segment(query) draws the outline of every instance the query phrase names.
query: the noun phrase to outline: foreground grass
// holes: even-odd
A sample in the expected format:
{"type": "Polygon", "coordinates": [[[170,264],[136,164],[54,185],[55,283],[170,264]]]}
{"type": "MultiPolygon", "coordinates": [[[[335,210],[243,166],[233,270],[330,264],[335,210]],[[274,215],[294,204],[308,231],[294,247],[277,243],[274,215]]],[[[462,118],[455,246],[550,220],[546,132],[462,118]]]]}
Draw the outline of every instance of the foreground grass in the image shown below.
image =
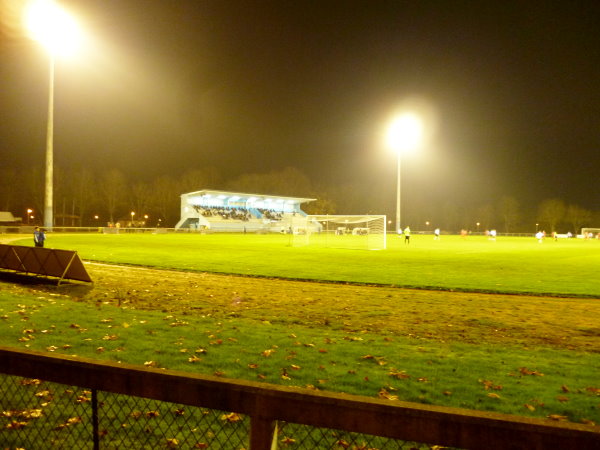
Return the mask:
{"type": "MultiPolygon", "coordinates": [[[[429,236],[414,236],[410,245],[405,245],[397,236],[389,236],[387,251],[348,250],[291,246],[291,237],[282,235],[160,235],[138,234],[104,235],[54,235],[48,238],[48,247],[75,249],[83,259],[119,263],[140,264],[154,267],[284,278],[382,284],[406,287],[511,293],[525,293],[600,297],[600,285],[597,281],[597,268],[600,264],[600,242],[575,239],[553,241],[549,239],[541,245],[533,238],[500,238],[496,241],[490,241],[481,236],[472,236],[466,239],[455,236],[444,236],[441,241],[435,241],[429,236]]],[[[19,243],[30,246],[30,238],[19,243]]]]}
{"type": "Polygon", "coordinates": [[[371,396],[539,417],[562,418],[577,422],[600,422],[600,386],[598,376],[600,354],[544,347],[532,348],[487,343],[483,345],[429,340],[360,330],[352,331],[292,323],[231,317],[191,316],[138,310],[101,303],[94,305],[73,301],[63,296],[41,293],[37,296],[0,293],[0,345],[61,353],[187,371],[294,386],[301,386],[371,396]]]}

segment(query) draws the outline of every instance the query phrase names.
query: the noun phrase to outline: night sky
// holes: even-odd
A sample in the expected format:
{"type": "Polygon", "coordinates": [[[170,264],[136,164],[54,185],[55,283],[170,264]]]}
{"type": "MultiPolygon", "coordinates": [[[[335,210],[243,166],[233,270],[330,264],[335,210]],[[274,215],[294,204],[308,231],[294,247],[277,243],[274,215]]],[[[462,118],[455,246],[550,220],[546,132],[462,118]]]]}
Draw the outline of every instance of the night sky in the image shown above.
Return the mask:
{"type": "MultiPolygon", "coordinates": [[[[403,193],[423,203],[446,199],[475,206],[509,195],[518,199],[524,207],[535,208],[542,200],[555,197],[597,211],[600,205],[600,2],[592,1],[378,1],[80,0],[62,2],[80,21],[89,37],[76,59],[56,62],[55,164],[120,169],[134,178],[149,180],[161,174],[179,175],[188,169],[217,166],[227,177],[297,167],[313,180],[352,186],[393,199],[396,187],[396,158],[384,145],[385,130],[393,115],[408,104],[426,115],[431,138],[419,152],[402,158],[403,193]]],[[[2,0],[2,33],[0,71],[0,166],[44,165],[48,70],[45,52],[23,35],[16,10],[21,1],[2,0]]]]}

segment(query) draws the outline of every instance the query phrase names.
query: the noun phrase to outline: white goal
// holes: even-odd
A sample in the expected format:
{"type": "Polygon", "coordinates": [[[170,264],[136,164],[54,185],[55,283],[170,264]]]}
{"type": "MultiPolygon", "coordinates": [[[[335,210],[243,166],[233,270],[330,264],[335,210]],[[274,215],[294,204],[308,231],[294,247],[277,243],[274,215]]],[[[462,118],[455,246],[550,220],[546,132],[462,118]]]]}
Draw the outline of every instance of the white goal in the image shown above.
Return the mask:
{"type": "Polygon", "coordinates": [[[600,228],[582,228],[581,231],[581,236],[588,239],[591,238],[596,238],[600,239],[600,228]]]}
{"type": "Polygon", "coordinates": [[[293,231],[293,245],[297,246],[306,245],[333,248],[362,249],[379,250],[386,248],[386,215],[307,215],[302,223],[296,222],[293,231]]]}

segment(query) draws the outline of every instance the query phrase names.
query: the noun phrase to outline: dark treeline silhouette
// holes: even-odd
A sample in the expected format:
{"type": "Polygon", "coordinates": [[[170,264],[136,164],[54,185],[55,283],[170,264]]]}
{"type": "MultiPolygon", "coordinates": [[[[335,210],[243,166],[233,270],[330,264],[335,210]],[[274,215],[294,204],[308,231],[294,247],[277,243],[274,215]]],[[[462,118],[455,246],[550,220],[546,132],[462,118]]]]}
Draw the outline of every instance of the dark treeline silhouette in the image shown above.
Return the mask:
{"type": "MultiPolygon", "coordinates": [[[[133,211],[137,225],[173,227],[180,218],[180,194],[203,189],[215,189],[251,193],[314,198],[318,200],[304,205],[303,209],[310,214],[386,214],[392,227],[395,214],[395,187],[364,186],[349,182],[344,184],[312,180],[299,170],[291,167],[265,173],[249,173],[230,178],[214,167],[190,170],[177,176],[163,175],[146,182],[129,178],[127,174],[115,169],[94,171],[88,168],[65,169],[56,166],[54,188],[54,213],[56,226],[104,226],[110,223],[131,221],[133,211]]],[[[403,203],[402,222],[415,230],[431,231],[438,227],[447,232],[457,232],[462,229],[474,232],[483,232],[490,229],[508,233],[534,233],[538,230],[578,233],[582,227],[600,227],[600,211],[592,211],[556,198],[542,200],[539,205],[521,205],[518,199],[507,195],[486,204],[461,204],[457,201],[444,199],[424,200],[408,196],[409,200],[403,203]]],[[[43,223],[44,173],[42,166],[23,170],[0,168],[0,210],[12,212],[16,216],[23,218],[23,223],[43,223]],[[27,217],[27,209],[33,209],[33,219],[27,217]]]]}

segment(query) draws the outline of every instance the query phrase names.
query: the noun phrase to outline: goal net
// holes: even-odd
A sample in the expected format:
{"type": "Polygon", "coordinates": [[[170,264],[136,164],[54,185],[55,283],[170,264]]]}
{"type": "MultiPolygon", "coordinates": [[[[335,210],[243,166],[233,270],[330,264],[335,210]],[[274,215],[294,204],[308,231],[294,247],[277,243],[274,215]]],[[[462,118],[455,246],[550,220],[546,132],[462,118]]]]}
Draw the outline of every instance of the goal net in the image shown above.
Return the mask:
{"type": "Polygon", "coordinates": [[[378,250],[386,248],[386,215],[307,215],[302,223],[296,223],[293,232],[293,246],[313,246],[333,248],[362,249],[378,250]]]}
{"type": "Polygon", "coordinates": [[[587,238],[593,238],[595,237],[600,239],[600,228],[583,228],[582,227],[581,232],[582,237],[587,238]]]}

